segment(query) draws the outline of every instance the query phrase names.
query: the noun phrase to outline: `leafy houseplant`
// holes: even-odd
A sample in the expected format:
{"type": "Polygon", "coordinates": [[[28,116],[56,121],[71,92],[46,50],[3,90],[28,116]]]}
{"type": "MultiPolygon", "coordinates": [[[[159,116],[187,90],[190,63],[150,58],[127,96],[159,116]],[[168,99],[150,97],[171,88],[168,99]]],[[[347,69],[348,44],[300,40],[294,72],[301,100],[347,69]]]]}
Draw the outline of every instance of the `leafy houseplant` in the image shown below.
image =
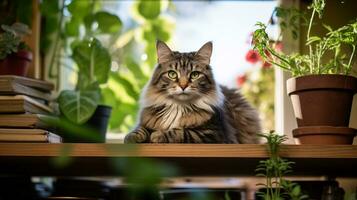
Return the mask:
{"type": "Polygon", "coordinates": [[[257,193],[260,199],[267,200],[281,200],[285,199],[296,200],[301,200],[309,198],[307,195],[303,194],[299,185],[288,180],[284,179],[284,176],[292,170],[292,165],[295,163],[279,157],[279,150],[280,144],[288,138],[285,136],[278,135],[273,132],[266,134],[259,135],[266,139],[269,153],[269,159],[260,161],[256,169],[257,175],[266,179],[265,183],[256,184],[259,186],[265,187],[257,193]]]}
{"type": "Polygon", "coordinates": [[[352,72],[353,60],[356,54],[357,38],[357,19],[350,23],[335,30],[326,25],[327,33],[324,37],[315,36],[311,36],[311,28],[316,15],[321,19],[325,5],[325,0],[313,0],[309,9],[313,10],[308,24],[306,40],[306,45],[309,51],[307,55],[297,53],[291,54],[284,54],[277,51],[271,47],[269,37],[266,31],[267,26],[261,22],[257,23],[258,28],[253,35],[254,48],[266,61],[275,65],[291,73],[294,77],[287,81],[287,90],[293,104],[294,111],[298,126],[293,132],[294,136],[299,138],[300,143],[351,144],[356,131],[354,129],[348,128],[353,96],[357,91],[357,78],[351,76],[352,72]]]}
{"type": "MultiPolygon", "coordinates": [[[[100,84],[106,83],[107,81],[110,68],[111,58],[107,50],[101,44],[98,39],[94,38],[86,39],[77,44],[74,48],[72,57],[77,64],[79,69],[78,72],[78,78],[77,85],[75,90],[62,90],[58,98],[59,107],[63,115],[71,122],[78,125],[82,125],[84,124],[90,127],[96,128],[100,135],[99,141],[104,142],[109,118],[110,117],[111,107],[103,105],[100,105],[101,95],[100,84]]],[[[86,138],[74,139],[77,137],[72,137],[66,140],[73,141],[72,138],[76,141],[87,141],[86,138]]],[[[90,143],[91,139],[88,140],[90,143]]]]}
{"type": "MultiPolygon", "coordinates": [[[[70,142],[104,142],[111,110],[111,106],[101,105],[102,99],[101,94],[103,85],[107,83],[109,77],[111,62],[111,56],[109,52],[109,48],[104,47],[98,38],[105,37],[109,34],[116,34],[120,32],[122,24],[119,17],[100,9],[99,1],[89,1],[73,0],[68,4],[62,4],[61,13],[61,19],[58,26],[64,28],[56,31],[60,32],[55,44],[63,43],[63,50],[75,64],[72,69],[76,72],[77,81],[74,90],[62,90],[58,98],[59,107],[62,115],[62,121],[55,121],[63,132],[64,140],[70,142]],[[86,132],[77,127],[88,127],[93,129],[96,135],[84,135],[80,132],[86,132]],[[69,12],[68,18],[64,19],[63,12],[69,12]]],[[[58,44],[51,58],[51,67],[53,61],[60,60],[56,54],[62,50],[57,50],[58,44]]],[[[64,61],[61,65],[67,65],[64,61]]]]}
{"type": "Polygon", "coordinates": [[[22,40],[24,36],[31,33],[27,25],[20,23],[15,23],[11,26],[5,25],[1,25],[1,27],[4,32],[0,34],[0,75],[13,75],[26,76],[28,68],[32,60],[32,54],[28,47],[22,40]]]}

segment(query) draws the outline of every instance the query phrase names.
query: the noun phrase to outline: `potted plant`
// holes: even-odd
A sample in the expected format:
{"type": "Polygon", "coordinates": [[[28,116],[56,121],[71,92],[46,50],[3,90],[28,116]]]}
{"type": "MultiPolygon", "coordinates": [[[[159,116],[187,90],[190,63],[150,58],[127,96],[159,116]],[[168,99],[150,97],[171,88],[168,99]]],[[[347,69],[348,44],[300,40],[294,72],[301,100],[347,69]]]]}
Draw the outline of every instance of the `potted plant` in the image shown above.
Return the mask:
{"type": "Polygon", "coordinates": [[[306,55],[297,53],[291,54],[284,54],[271,47],[269,37],[266,31],[267,26],[261,22],[257,23],[258,28],[253,35],[254,48],[266,61],[275,65],[291,73],[293,77],[287,81],[287,92],[290,97],[293,104],[294,113],[298,124],[298,128],[293,130],[293,136],[299,138],[301,143],[309,144],[351,144],[357,130],[348,127],[353,97],[357,90],[357,78],[351,76],[353,61],[356,53],[357,39],[357,20],[354,21],[335,30],[325,24],[328,33],[322,37],[316,36],[310,36],[311,28],[316,15],[321,18],[325,4],[325,0],[313,0],[311,5],[312,13],[308,25],[306,40],[306,45],[310,52],[306,55]]]}
{"type": "MultiPolygon", "coordinates": [[[[52,74],[53,69],[67,65],[73,61],[74,65],[69,64],[70,68],[74,69],[77,79],[74,90],[62,90],[57,98],[60,112],[60,118],[55,118],[47,119],[47,122],[55,125],[59,130],[59,134],[63,137],[65,142],[104,142],[107,128],[112,108],[103,104],[105,101],[102,88],[105,88],[109,77],[111,64],[112,62],[110,52],[111,44],[107,44],[108,47],[104,47],[98,38],[109,38],[112,42],[112,37],[120,32],[122,26],[122,22],[118,16],[105,11],[101,9],[101,4],[96,1],[89,1],[73,0],[68,4],[62,3],[58,9],[59,15],[64,17],[60,17],[58,22],[60,29],[53,30],[57,33],[53,37],[54,50],[49,55],[49,77],[56,78],[57,84],[61,78],[52,74]],[[64,52],[66,60],[61,56],[61,52],[64,52]]],[[[49,21],[53,20],[53,13],[49,13],[47,8],[51,8],[58,5],[58,3],[48,0],[43,2],[42,7],[42,11],[49,21]]],[[[46,46],[46,40],[43,40],[43,46],[46,46]]]]}
{"type": "Polygon", "coordinates": [[[81,41],[74,45],[72,57],[78,67],[78,71],[77,75],[78,77],[75,90],[62,90],[58,98],[59,107],[61,112],[64,116],[64,118],[75,125],[85,126],[94,129],[96,136],[92,136],[86,137],[86,135],[71,133],[64,134],[64,141],[77,142],[104,142],[111,110],[111,106],[100,105],[101,99],[101,94],[100,85],[107,82],[110,70],[111,58],[107,49],[103,47],[98,39],[94,38],[89,38],[81,41]]]}
{"type": "MultiPolygon", "coordinates": [[[[100,105],[101,94],[100,85],[107,82],[110,70],[111,58],[107,49],[103,47],[98,39],[94,38],[88,38],[90,39],[85,39],[74,45],[72,57],[78,67],[78,74],[77,72],[78,80],[75,90],[62,90],[58,98],[59,107],[61,112],[65,117],[66,119],[75,124],[93,128],[99,132],[99,136],[96,140],[100,142],[105,142],[105,135],[111,111],[111,107],[104,105],[100,105]]],[[[79,138],[72,134],[70,138],[74,140],[77,138],[82,141],[86,139],[79,136],[79,138]]],[[[90,137],[88,141],[92,140],[90,137]]]]}
{"type": "Polygon", "coordinates": [[[31,32],[27,25],[20,23],[15,23],[11,26],[5,25],[0,25],[3,31],[0,35],[0,75],[13,75],[26,76],[27,72],[32,60],[32,54],[30,50],[29,52],[29,47],[22,41],[24,36],[30,34],[31,32]]]}
{"type": "Polygon", "coordinates": [[[102,46],[100,41],[94,37],[90,37],[78,42],[72,46],[73,49],[72,58],[78,66],[76,86],[74,90],[62,90],[57,99],[59,109],[55,116],[41,115],[40,117],[43,122],[51,126],[56,127],[55,130],[58,134],[62,136],[64,142],[105,142],[107,128],[112,108],[109,106],[102,104],[101,95],[101,90],[100,85],[105,84],[108,79],[110,69],[111,57],[107,49],[102,46]]]}

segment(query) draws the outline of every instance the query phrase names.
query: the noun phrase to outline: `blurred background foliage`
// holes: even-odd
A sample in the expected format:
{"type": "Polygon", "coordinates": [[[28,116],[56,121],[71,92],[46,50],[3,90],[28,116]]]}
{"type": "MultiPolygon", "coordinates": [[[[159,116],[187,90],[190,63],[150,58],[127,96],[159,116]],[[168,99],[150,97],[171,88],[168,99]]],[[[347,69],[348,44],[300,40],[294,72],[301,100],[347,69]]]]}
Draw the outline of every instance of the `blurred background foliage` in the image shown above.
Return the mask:
{"type": "Polygon", "coordinates": [[[264,133],[270,130],[274,130],[274,82],[275,84],[274,77],[274,69],[271,67],[266,67],[261,66],[257,67],[253,67],[245,72],[245,74],[238,76],[237,79],[238,84],[241,88],[242,93],[253,105],[255,107],[259,110],[260,117],[262,121],[263,131],[264,133]]]}
{"type": "MultiPolygon", "coordinates": [[[[264,61],[259,55],[257,51],[251,49],[246,52],[245,58],[247,62],[250,66],[244,73],[237,76],[237,85],[240,89],[242,93],[247,99],[250,102],[259,110],[260,117],[262,121],[263,132],[269,132],[270,130],[274,130],[275,119],[274,116],[274,105],[275,83],[274,69],[272,65],[264,61]]],[[[274,40],[273,44],[274,48],[281,52],[282,46],[281,42],[275,42],[274,40]]],[[[251,39],[248,40],[251,41],[251,39]]]]}
{"type": "MultiPolygon", "coordinates": [[[[119,16],[107,11],[104,0],[65,0],[61,1],[43,0],[41,4],[42,21],[41,34],[41,53],[46,57],[45,61],[47,69],[47,78],[56,82],[57,90],[68,89],[89,84],[82,84],[93,80],[84,80],[81,63],[85,63],[85,58],[81,59],[80,52],[76,51],[76,47],[85,46],[88,40],[98,39],[99,44],[105,48],[100,49],[110,55],[110,71],[107,83],[101,85],[101,103],[113,107],[109,128],[111,132],[128,132],[134,125],[139,107],[138,102],[141,90],[149,79],[150,74],[156,63],[156,57],[155,40],[159,39],[166,42],[170,40],[175,24],[167,14],[169,9],[174,7],[171,1],[151,1],[139,0],[134,2],[130,10],[130,18],[123,23],[119,16]]],[[[108,61],[108,58],[96,57],[96,62],[108,61]]]]}

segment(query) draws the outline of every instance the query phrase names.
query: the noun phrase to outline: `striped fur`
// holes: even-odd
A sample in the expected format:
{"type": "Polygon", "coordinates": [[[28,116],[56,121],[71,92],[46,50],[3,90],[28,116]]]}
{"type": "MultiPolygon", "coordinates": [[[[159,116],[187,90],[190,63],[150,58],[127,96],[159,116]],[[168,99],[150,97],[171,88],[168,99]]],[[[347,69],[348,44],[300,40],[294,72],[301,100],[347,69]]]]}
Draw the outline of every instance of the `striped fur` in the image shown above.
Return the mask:
{"type": "Polygon", "coordinates": [[[213,46],[210,42],[205,44],[201,49],[196,52],[186,53],[172,52],[167,45],[162,42],[158,41],[157,45],[158,57],[158,64],[151,79],[144,89],[141,98],[141,109],[137,127],[125,137],[125,143],[235,143],[257,143],[257,139],[256,134],[260,132],[260,121],[257,113],[244,98],[240,95],[239,91],[216,85],[209,63],[213,46]]]}

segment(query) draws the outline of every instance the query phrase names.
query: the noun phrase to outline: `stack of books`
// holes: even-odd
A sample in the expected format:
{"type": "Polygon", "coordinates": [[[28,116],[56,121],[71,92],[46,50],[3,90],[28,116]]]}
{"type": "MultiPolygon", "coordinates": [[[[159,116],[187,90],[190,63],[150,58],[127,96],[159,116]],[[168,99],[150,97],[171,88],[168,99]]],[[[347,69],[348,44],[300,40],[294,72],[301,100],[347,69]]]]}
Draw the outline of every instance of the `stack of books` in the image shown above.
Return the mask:
{"type": "Polygon", "coordinates": [[[52,102],[51,93],[54,87],[53,84],[45,81],[23,77],[10,75],[1,75],[0,78],[0,142],[31,142],[54,143],[60,143],[62,139],[57,135],[50,132],[48,127],[40,121],[40,116],[53,113],[53,109],[48,105],[52,102]]]}

